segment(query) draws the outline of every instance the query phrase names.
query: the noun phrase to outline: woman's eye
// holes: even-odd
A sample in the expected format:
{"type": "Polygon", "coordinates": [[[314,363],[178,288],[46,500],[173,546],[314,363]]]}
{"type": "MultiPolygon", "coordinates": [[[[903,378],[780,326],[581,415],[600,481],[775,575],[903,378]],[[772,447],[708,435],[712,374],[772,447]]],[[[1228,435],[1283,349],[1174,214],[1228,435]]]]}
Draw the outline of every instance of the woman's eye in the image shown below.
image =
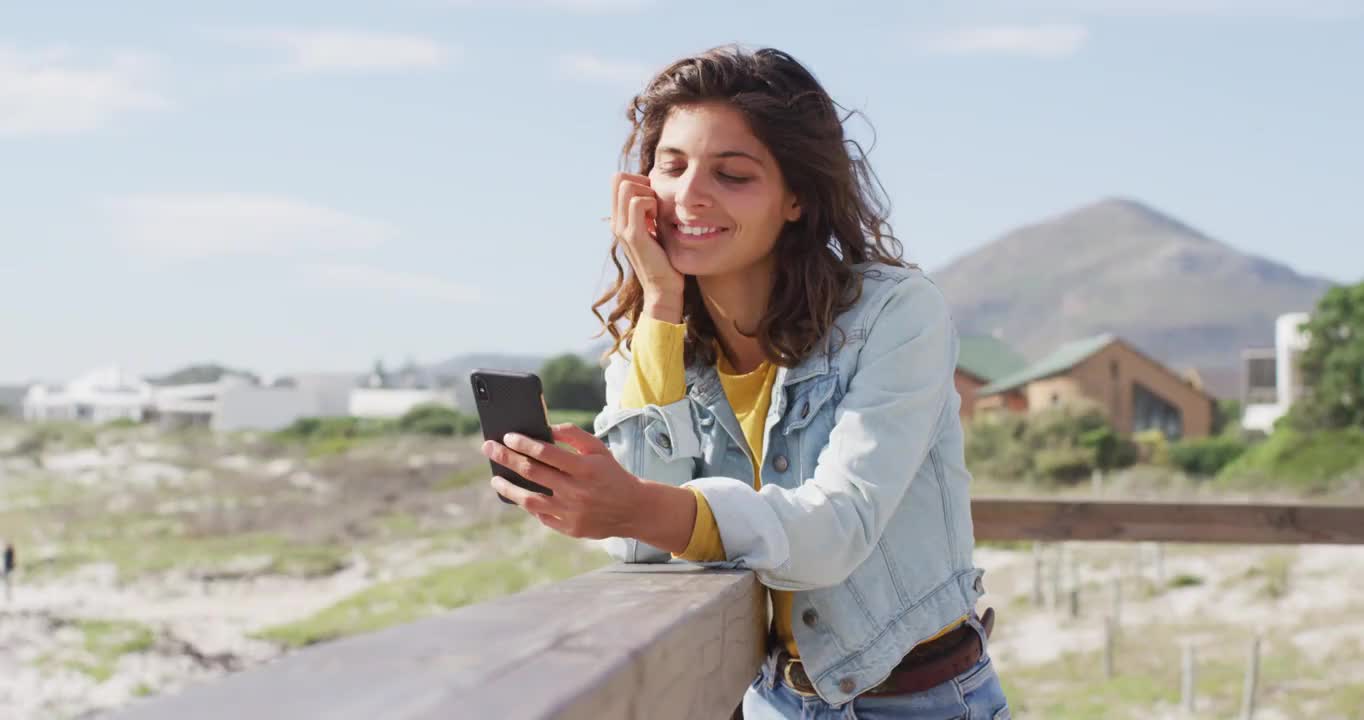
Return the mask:
{"type": "Polygon", "coordinates": [[[680,166],[667,166],[659,168],[659,170],[662,174],[672,176],[678,176],[686,169],[680,166]]]}
{"type": "Polygon", "coordinates": [[[739,184],[747,182],[752,178],[746,177],[736,176],[725,173],[718,173],[718,175],[723,181],[739,184]]]}

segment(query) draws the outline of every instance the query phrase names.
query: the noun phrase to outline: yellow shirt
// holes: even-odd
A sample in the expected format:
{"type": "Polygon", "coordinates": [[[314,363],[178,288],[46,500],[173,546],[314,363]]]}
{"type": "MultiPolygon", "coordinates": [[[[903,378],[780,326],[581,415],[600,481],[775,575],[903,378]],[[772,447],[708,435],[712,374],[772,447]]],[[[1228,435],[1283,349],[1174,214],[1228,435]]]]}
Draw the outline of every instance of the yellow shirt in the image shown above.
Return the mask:
{"type": "MultiPolygon", "coordinates": [[[[631,345],[632,356],[631,373],[623,389],[621,403],[625,408],[639,408],[649,404],[664,405],[684,399],[686,392],[684,351],[685,325],[641,317],[635,329],[631,345]]],[[[755,490],[761,487],[760,463],[763,456],[764,424],[769,408],[777,367],[766,361],[750,373],[736,374],[721,352],[717,369],[726,398],[734,411],[753,456],[755,490]]],[[[698,488],[690,487],[697,501],[697,515],[688,547],[674,557],[691,562],[721,561],[727,558],[719,530],[707,500],[698,488]]],[[[793,593],[769,589],[773,612],[772,625],[777,638],[793,657],[800,657],[792,626],[793,593]]],[[[943,628],[924,642],[940,637],[967,620],[965,616],[943,628]]]]}
{"type": "MultiPolygon", "coordinates": [[[[684,354],[685,326],[642,317],[636,327],[631,346],[632,356],[631,374],[622,392],[621,406],[637,408],[650,404],[665,405],[682,399],[686,394],[684,354]]],[[[754,465],[755,490],[761,486],[760,463],[763,456],[763,433],[777,367],[767,361],[749,373],[737,374],[721,353],[717,369],[726,398],[734,411],[751,452],[754,465]]],[[[692,562],[719,561],[727,558],[719,531],[708,503],[699,489],[691,488],[697,500],[697,516],[688,547],[675,557],[692,562]]],[[[800,657],[792,629],[792,592],[770,590],[775,634],[793,657],[800,657]]]]}

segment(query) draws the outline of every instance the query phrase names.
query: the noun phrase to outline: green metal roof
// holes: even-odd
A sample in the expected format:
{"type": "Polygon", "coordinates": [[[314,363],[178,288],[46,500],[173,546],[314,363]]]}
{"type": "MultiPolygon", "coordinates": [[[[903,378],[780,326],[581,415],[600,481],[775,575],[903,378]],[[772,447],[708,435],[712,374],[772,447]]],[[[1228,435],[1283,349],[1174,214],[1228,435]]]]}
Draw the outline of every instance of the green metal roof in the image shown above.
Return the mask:
{"type": "Polygon", "coordinates": [[[978,395],[983,396],[996,394],[1017,388],[1028,383],[1063,373],[1101,350],[1118,339],[1110,333],[1075,341],[1063,345],[1049,355],[1035,363],[1013,374],[995,381],[979,390],[978,395]]]}
{"type": "Polygon", "coordinates": [[[1027,366],[1026,360],[1007,345],[993,336],[965,336],[960,339],[959,357],[957,367],[989,383],[1021,371],[1027,366]]]}

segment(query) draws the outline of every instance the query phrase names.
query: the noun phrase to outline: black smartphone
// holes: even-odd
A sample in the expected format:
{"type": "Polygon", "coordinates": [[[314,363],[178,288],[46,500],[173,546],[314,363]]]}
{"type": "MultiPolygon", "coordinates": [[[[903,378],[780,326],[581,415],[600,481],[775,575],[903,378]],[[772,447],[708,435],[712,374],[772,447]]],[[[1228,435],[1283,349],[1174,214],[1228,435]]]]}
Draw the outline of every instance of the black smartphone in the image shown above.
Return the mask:
{"type": "MultiPolygon", "coordinates": [[[[470,375],[478,414],[484,438],[502,443],[505,434],[513,432],[548,443],[554,443],[548,420],[541,381],[536,374],[486,369],[476,369],[470,375]]],[[[498,463],[490,461],[490,466],[494,475],[499,476],[520,487],[546,495],[552,495],[552,490],[525,478],[498,463]]],[[[499,493],[499,497],[504,503],[515,504],[499,493]]]]}

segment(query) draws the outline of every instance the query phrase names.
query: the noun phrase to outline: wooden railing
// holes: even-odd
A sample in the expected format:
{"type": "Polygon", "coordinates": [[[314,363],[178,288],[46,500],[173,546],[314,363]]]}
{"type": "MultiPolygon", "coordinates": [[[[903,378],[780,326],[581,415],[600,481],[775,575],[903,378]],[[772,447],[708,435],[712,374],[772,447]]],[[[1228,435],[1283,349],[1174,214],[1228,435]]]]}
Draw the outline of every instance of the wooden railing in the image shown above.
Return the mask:
{"type": "MultiPolygon", "coordinates": [[[[764,653],[766,600],[752,572],[707,570],[679,562],[662,565],[616,565],[558,583],[395,628],[305,649],[272,663],[125,709],[118,717],[136,720],[195,718],[324,718],[342,720],[445,718],[681,719],[729,717],[756,674],[764,653]]],[[[1153,502],[979,499],[972,503],[978,540],[1086,540],[1312,544],[1364,544],[1364,506],[1205,504],[1153,502]]]]}

